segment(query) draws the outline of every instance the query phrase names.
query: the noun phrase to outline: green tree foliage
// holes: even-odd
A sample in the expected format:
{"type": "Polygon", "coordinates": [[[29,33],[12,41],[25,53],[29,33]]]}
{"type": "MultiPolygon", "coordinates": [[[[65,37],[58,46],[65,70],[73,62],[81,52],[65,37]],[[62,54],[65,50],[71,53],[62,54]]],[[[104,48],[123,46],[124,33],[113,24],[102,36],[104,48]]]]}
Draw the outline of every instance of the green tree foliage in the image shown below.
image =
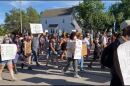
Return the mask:
{"type": "Polygon", "coordinates": [[[112,25],[113,25],[114,18],[110,13],[106,12],[104,12],[104,4],[100,1],[102,0],[95,0],[97,1],[93,0],[83,0],[83,2],[79,4],[80,5],[76,8],[79,20],[78,18],[79,23],[80,22],[84,29],[86,31],[91,29],[96,30],[100,30],[109,29],[113,27],[112,25]]]}
{"type": "Polygon", "coordinates": [[[110,13],[113,14],[116,21],[117,28],[120,30],[119,27],[120,29],[120,23],[124,21],[125,20],[126,20],[130,19],[130,1],[128,0],[121,0],[121,3],[117,3],[112,5],[109,10],[110,13]]]}
{"type": "MultiPolygon", "coordinates": [[[[21,31],[20,28],[21,30],[20,19],[20,9],[13,8],[13,9],[8,12],[10,13],[5,13],[6,18],[5,19],[5,27],[9,29],[11,31],[15,31],[20,32],[21,31]]],[[[39,23],[40,21],[39,13],[33,8],[31,7],[29,7],[25,10],[23,10],[21,11],[22,15],[22,25],[23,31],[30,31],[30,28],[29,23],[39,23]]]]}
{"type": "Polygon", "coordinates": [[[0,36],[3,36],[9,32],[6,28],[5,29],[3,25],[0,25],[0,36]]]}

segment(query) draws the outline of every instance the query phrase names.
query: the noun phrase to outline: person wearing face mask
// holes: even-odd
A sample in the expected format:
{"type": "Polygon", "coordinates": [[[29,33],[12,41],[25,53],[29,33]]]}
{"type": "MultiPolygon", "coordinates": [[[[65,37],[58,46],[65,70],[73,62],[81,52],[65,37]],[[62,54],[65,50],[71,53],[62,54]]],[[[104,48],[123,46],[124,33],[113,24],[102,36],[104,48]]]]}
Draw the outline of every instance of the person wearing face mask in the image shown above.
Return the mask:
{"type": "Polygon", "coordinates": [[[119,45],[124,43],[130,40],[130,20],[127,20],[121,23],[122,35],[122,37],[121,35],[118,39],[117,37],[116,40],[104,49],[101,59],[101,63],[105,66],[109,68],[110,68],[112,77],[111,81],[110,86],[124,86],[124,83],[121,71],[119,62],[117,53],[117,49],[119,46],[119,45]]]}

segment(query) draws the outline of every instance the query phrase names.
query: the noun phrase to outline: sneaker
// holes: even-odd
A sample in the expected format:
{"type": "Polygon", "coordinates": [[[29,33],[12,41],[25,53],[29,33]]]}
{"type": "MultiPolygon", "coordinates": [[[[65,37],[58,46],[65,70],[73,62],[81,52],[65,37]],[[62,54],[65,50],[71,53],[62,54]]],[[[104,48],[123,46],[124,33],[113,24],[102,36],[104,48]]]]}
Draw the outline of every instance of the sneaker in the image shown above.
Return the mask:
{"type": "Polygon", "coordinates": [[[32,68],[30,67],[28,67],[28,70],[32,70],[32,68]]]}
{"type": "Polygon", "coordinates": [[[80,69],[80,72],[84,72],[84,69],[80,69]]]}
{"type": "Polygon", "coordinates": [[[18,74],[18,71],[14,71],[15,74],[18,74]]]}
{"type": "Polygon", "coordinates": [[[11,81],[16,81],[17,79],[16,78],[12,78],[11,81]]]}
{"type": "Polygon", "coordinates": [[[62,74],[65,74],[65,72],[63,68],[61,71],[62,74]]]}
{"type": "Polygon", "coordinates": [[[22,62],[21,66],[22,70],[24,68],[24,64],[22,62]]]}
{"type": "Polygon", "coordinates": [[[35,64],[38,66],[40,66],[40,64],[38,63],[35,64]]]}
{"type": "Polygon", "coordinates": [[[82,78],[78,75],[74,75],[74,78],[82,78]]]}

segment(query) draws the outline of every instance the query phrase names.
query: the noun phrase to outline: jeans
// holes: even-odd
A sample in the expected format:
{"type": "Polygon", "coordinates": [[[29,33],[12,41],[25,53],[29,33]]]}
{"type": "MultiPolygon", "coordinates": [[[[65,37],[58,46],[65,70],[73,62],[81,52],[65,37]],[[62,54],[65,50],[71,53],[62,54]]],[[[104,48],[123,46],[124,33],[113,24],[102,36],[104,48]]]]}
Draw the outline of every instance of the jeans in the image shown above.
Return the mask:
{"type": "Polygon", "coordinates": [[[34,57],[34,61],[35,59],[36,63],[38,63],[38,59],[37,54],[33,49],[32,52],[34,57]]]}
{"type": "Polygon", "coordinates": [[[78,62],[80,66],[80,70],[84,70],[83,69],[84,58],[82,56],[81,59],[78,59],[78,62]]]}
{"type": "Polygon", "coordinates": [[[67,64],[63,70],[65,73],[67,71],[70,66],[71,62],[73,62],[73,65],[72,63],[74,71],[74,75],[78,75],[78,64],[77,59],[69,58],[68,57],[67,64]]]}

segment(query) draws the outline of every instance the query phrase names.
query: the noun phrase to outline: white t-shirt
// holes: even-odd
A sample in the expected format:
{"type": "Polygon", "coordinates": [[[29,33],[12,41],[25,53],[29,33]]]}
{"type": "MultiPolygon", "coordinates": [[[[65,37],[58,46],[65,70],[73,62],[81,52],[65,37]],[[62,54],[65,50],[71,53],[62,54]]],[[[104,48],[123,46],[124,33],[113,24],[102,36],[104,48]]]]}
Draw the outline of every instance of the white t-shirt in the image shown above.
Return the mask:
{"type": "Polygon", "coordinates": [[[86,38],[86,36],[83,41],[86,42],[86,43],[89,47],[90,43],[90,38],[86,38]]]}

